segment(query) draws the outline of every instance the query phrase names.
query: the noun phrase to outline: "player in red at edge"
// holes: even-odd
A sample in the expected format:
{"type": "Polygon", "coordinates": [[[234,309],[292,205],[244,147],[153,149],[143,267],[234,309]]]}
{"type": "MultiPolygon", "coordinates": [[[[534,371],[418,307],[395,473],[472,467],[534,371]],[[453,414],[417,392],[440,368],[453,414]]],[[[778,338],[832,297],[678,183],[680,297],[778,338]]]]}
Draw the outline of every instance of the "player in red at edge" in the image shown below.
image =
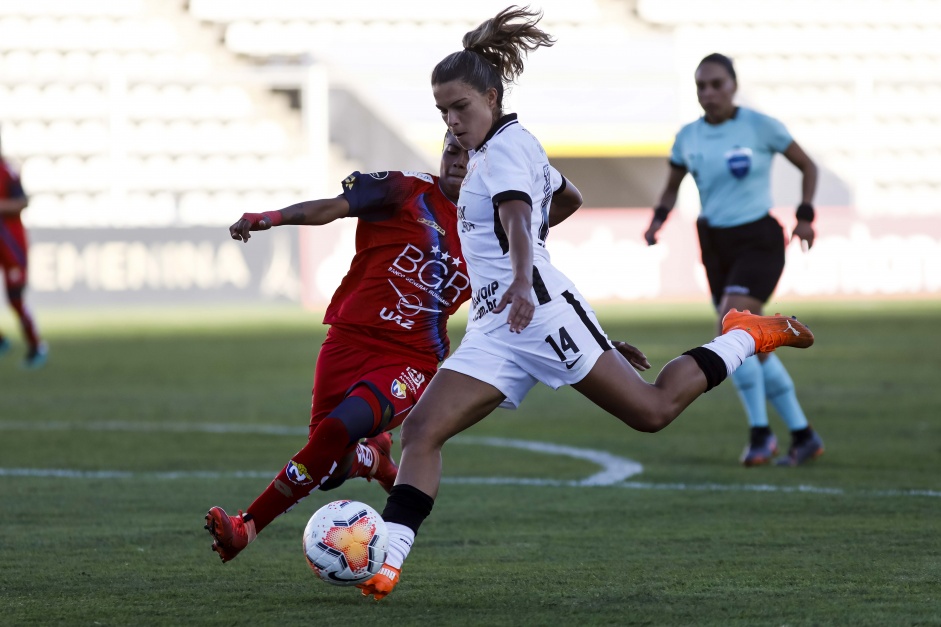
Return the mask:
{"type": "MultiPolygon", "coordinates": [[[[368,174],[354,172],[342,182],[343,193],[337,197],[300,203],[278,211],[246,214],[229,228],[232,238],[248,242],[251,232],[282,225],[323,225],[345,217],[358,217],[355,257],[327,310],[323,323],[331,325],[316,362],[308,442],[245,511],[231,517],[221,507],[212,507],[206,515],[206,528],[214,538],[212,549],[227,563],[246,547],[266,526],[312,492],[332,490],[351,477],[374,479],[388,492],[393,486],[398,468],[389,454],[392,441],[390,430],[400,425],[449,351],[446,321],[470,295],[470,285],[457,232],[457,201],[467,165],[468,154],[448,132],[442,154],[439,177],[417,172],[383,172],[368,174]]],[[[550,225],[563,221],[582,204],[580,192],[559,175],[560,185],[553,197],[550,225]]]]}
{"type": "MultiPolygon", "coordinates": [[[[4,159],[0,149],[0,269],[3,273],[8,302],[17,315],[27,346],[27,354],[21,366],[28,369],[40,368],[46,363],[48,352],[46,344],[41,340],[35,323],[25,304],[23,295],[27,284],[27,261],[28,244],[25,229],[21,220],[21,213],[28,205],[28,198],[23,189],[18,175],[4,159]]],[[[9,341],[0,333],[0,355],[10,351],[11,345],[9,341]]]]}

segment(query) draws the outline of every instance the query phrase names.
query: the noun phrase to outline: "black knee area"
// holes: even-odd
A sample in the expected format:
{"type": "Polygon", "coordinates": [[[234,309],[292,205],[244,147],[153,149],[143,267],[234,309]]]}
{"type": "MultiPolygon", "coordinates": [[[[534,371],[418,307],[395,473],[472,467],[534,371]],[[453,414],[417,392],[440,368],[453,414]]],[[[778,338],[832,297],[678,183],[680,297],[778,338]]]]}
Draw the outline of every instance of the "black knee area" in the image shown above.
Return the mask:
{"type": "Polygon", "coordinates": [[[393,403],[386,398],[374,384],[368,381],[360,381],[347,391],[347,395],[351,394],[357,387],[362,387],[369,391],[375,398],[378,403],[379,411],[379,419],[378,426],[372,428],[375,423],[370,424],[369,428],[372,430],[362,437],[371,437],[383,433],[395,414],[393,403]]]}
{"type": "Polygon", "coordinates": [[[431,512],[434,503],[434,499],[420,490],[410,485],[404,484],[394,485],[390,493],[385,507],[382,513],[382,518],[387,522],[400,524],[407,527],[417,534],[419,527],[431,512]]]}
{"type": "Polygon", "coordinates": [[[6,289],[6,293],[9,301],[11,302],[22,300],[23,295],[25,288],[25,286],[21,284],[7,284],[6,289]]]}
{"type": "Polygon", "coordinates": [[[344,426],[349,436],[348,446],[364,437],[368,437],[373,428],[374,422],[373,410],[367,400],[357,396],[347,396],[324,420],[339,420],[344,426]]]}
{"type": "Polygon", "coordinates": [[[717,353],[704,347],[697,347],[682,353],[693,358],[705,375],[707,380],[707,388],[705,392],[709,391],[718,385],[727,378],[728,371],[724,361],[717,353]]]}

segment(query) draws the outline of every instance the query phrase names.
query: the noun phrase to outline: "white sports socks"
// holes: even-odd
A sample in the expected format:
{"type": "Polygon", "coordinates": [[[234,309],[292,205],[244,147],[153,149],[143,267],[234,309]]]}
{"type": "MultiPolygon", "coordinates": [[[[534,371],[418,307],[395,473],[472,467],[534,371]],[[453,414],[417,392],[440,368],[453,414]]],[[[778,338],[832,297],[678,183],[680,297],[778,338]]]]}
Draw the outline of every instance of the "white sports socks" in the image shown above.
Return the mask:
{"type": "Polygon", "coordinates": [[[726,365],[729,376],[749,357],[756,353],[756,346],[755,341],[749,333],[740,329],[736,329],[717,337],[703,347],[719,355],[726,365]]]}
{"type": "Polygon", "coordinates": [[[409,553],[415,539],[415,533],[407,526],[396,523],[387,522],[386,524],[389,534],[389,538],[388,549],[385,563],[398,569],[401,569],[405,559],[409,553]]]}

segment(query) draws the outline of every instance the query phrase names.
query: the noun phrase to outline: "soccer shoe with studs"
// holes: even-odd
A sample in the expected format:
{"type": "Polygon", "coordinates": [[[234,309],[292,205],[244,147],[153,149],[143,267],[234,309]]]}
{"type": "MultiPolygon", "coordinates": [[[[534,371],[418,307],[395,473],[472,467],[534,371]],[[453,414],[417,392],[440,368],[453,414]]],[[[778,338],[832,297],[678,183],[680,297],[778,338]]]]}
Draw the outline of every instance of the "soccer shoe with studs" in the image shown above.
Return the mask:
{"type": "Polygon", "coordinates": [[[815,459],[821,456],[824,452],[824,447],[822,439],[815,431],[811,431],[811,435],[799,444],[793,443],[789,449],[787,455],[777,459],[776,466],[794,467],[815,459]]]}
{"type": "Polygon", "coordinates": [[[224,563],[232,560],[251,542],[255,539],[256,534],[254,521],[250,519],[246,521],[242,510],[235,516],[229,516],[221,507],[212,507],[207,513],[205,518],[206,522],[205,528],[212,536],[214,540],[211,548],[218,554],[224,563]]]}
{"type": "Polygon", "coordinates": [[[798,348],[809,348],[814,342],[814,337],[809,328],[795,318],[780,315],[766,316],[752,314],[749,310],[739,311],[732,308],[722,319],[722,333],[725,334],[737,329],[744,330],[752,336],[756,344],[756,353],[769,353],[782,346],[788,346],[798,348]]]}
{"type": "Polygon", "coordinates": [[[378,601],[391,593],[397,584],[400,578],[401,570],[384,563],[378,573],[365,582],[356,586],[361,590],[362,595],[367,597],[372,596],[378,601]]]}
{"type": "Polygon", "coordinates": [[[777,440],[773,433],[756,432],[753,430],[749,443],[745,448],[740,458],[740,462],[747,467],[751,467],[769,463],[778,450],[777,440]]]}
{"type": "Polygon", "coordinates": [[[41,368],[47,363],[48,355],[49,351],[48,346],[44,341],[36,346],[29,350],[29,351],[21,364],[22,369],[33,370],[41,368]]]}
{"type": "Polygon", "coordinates": [[[371,449],[373,456],[373,464],[366,478],[369,481],[376,480],[387,493],[391,491],[397,477],[398,467],[391,456],[392,434],[388,431],[377,436],[365,440],[364,445],[371,449]]]}

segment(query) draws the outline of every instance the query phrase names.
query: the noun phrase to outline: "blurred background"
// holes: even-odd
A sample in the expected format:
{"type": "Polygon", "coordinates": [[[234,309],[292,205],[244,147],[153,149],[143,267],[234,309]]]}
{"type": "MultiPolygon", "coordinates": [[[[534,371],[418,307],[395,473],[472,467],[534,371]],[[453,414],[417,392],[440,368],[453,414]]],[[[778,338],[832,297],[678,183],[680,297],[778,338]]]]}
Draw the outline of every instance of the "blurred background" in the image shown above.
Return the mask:
{"type": "MultiPolygon", "coordinates": [[[[444,128],[430,94],[429,71],[446,54],[458,50],[463,34],[507,5],[509,0],[464,2],[348,0],[343,3],[289,0],[0,0],[0,126],[4,155],[19,167],[31,204],[23,215],[31,236],[29,301],[39,310],[58,306],[284,302],[322,308],[341,279],[353,251],[354,220],[315,229],[277,229],[243,245],[228,238],[227,227],[244,212],[276,209],[306,199],[336,195],[349,172],[409,169],[436,172],[444,128]]],[[[739,79],[738,102],[779,118],[822,169],[816,198],[818,242],[808,254],[792,243],[779,297],[937,297],[941,291],[941,4],[934,0],[776,1],[720,0],[545,0],[531,5],[546,12],[542,24],[559,42],[533,54],[506,104],[543,143],[553,163],[585,193],[585,209],[552,233],[548,245],[555,261],[593,302],[669,299],[708,300],[693,225],[700,201],[690,176],[658,246],[646,247],[642,235],[667,175],[667,155],[678,128],[701,115],[692,75],[701,57],[716,51],[734,58],[739,79]]],[[[779,156],[773,175],[776,215],[788,227],[799,198],[799,172],[779,156]]]]}

